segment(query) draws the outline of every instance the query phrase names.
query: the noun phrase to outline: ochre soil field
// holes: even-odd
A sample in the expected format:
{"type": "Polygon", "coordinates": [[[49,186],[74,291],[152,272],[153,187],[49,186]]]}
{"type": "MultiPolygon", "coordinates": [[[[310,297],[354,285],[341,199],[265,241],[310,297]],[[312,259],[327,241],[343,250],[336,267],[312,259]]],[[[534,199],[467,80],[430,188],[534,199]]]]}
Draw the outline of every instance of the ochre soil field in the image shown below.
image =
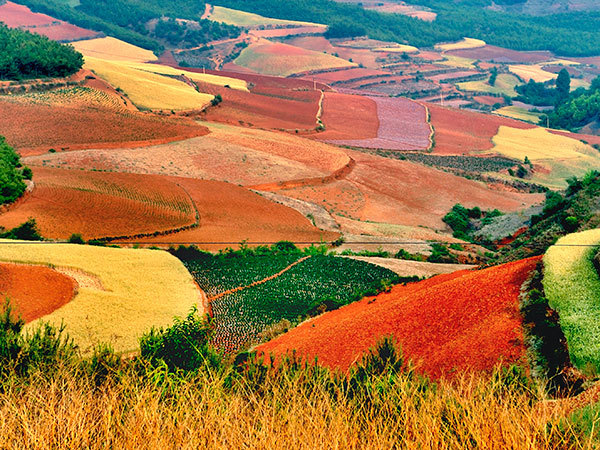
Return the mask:
{"type": "Polygon", "coordinates": [[[503,125],[521,129],[530,129],[536,126],[522,122],[497,116],[447,108],[428,103],[427,106],[429,110],[431,123],[434,128],[435,145],[433,152],[437,154],[467,154],[491,149],[493,147],[492,138],[497,134],[499,127],[503,125]]]}
{"type": "Polygon", "coordinates": [[[211,133],[206,136],[163,145],[130,149],[98,149],[47,154],[25,158],[25,163],[33,167],[38,166],[151,174],[156,174],[224,181],[248,186],[290,180],[328,176],[348,164],[349,158],[341,149],[319,142],[303,139],[292,134],[237,127],[219,124],[208,124],[211,133]]]}
{"type": "Polygon", "coordinates": [[[32,217],[36,220],[42,235],[47,238],[65,239],[74,233],[80,233],[85,239],[106,237],[129,236],[145,233],[161,232],[191,225],[196,223],[196,212],[193,202],[185,190],[172,180],[159,176],[116,173],[106,173],[34,167],[35,188],[7,212],[0,215],[0,225],[8,229],[15,227],[32,217]]]}
{"type": "Polygon", "coordinates": [[[415,364],[417,372],[433,377],[460,377],[466,371],[490,371],[497,365],[526,364],[526,350],[519,307],[520,288],[537,264],[540,258],[532,258],[478,271],[462,271],[447,275],[440,275],[422,282],[394,287],[390,292],[367,298],[318,317],[259,347],[258,352],[280,356],[295,350],[298,356],[311,360],[316,358],[321,365],[346,371],[384,336],[392,335],[398,342],[405,358],[415,364]]]}
{"type": "Polygon", "coordinates": [[[447,54],[472,59],[486,61],[491,61],[505,63],[538,63],[550,60],[554,57],[551,52],[545,51],[529,52],[517,51],[489,45],[477,48],[449,51],[447,54]]]}
{"type": "Polygon", "coordinates": [[[274,88],[256,88],[250,93],[202,83],[197,83],[201,91],[214,95],[220,94],[224,101],[216,107],[209,108],[203,116],[208,120],[222,122],[237,125],[244,125],[267,129],[282,129],[289,130],[314,131],[317,125],[317,115],[322,92],[316,90],[304,91],[292,91],[274,88]]]}
{"type": "Polygon", "coordinates": [[[266,199],[244,188],[232,184],[214,181],[197,180],[188,178],[169,178],[174,180],[190,194],[200,213],[200,227],[165,236],[135,239],[136,242],[151,243],[162,243],[179,242],[198,243],[199,247],[210,250],[214,250],[234,246],[241,241],[273,243],[282,240],[288,240],[296,242],[315,242],[335,240],[340,234],[320,230],[312,225],[310,221],[297,211],[266,199]]]}
{"type": "MultiPolygon", "coordinates": [[[[328,142],[340,145],[368,148],[377,148],[395,150],[427,150],[430,146],[430,136],[432,131],[427,120],[427,111],[423,105],[405,98],[373,97],[376,106],[379,123],[376,138],[350,139],[346,138],[337,140],[327,139],[328,142]]],[[[364,114],[355,116],[351,123],[355,125],[362,121],[364,114]]],[[[320,140],[324,139],[322,135],[317,135],[320,140]]]]}
{"type": "Polygon", "coordinates": [[[51,39],[61,41],[71,41],[98,36],[96,32],[72,25],[63,21],[58,20],[45,14],[33,13],[30,9],[25,6],[19,5],[9,1],[0,6],[0,21],[5,23],[9,27],[14,28],[18,28],[46,36],[51,39]]]}
{"type": "Polygon", "coordinates": [[[361,96],[326,92],[324,98],[322,120],[325,126],[325,131],[318,134],[312,137],[322,140],[357,139],[368,139],[376,137],[379,127],[379,120],[377,116],[377,105],[373,99],[361,96]]]}
{"type": "Polygon", "coordinates": [[[0,263],[0,295],[3,304],[7,297],[10,301],[15,317],[19,316],[27,323],[51,313],[67,303],[73,298],[76,292],[76,285],[73,279],[48,267],[28,265],[20,265],[8,263],[0,263]]]}
{"type": "Polygon", "coordinates": [[[492,106],[498,103],[503,104],[504,104],[504,101],[502,97],[486,96],[481,95],[483,96],[474,96],[473,99],[477,102],[485,105],[492,106]]]}
{"type": "Polygon", "coordinates": [[[19,150],[22,155],[30,155],[46,153],[51,147],[57,151],[99,147],[127,147],[156,144],[175,141],[207,134],[207,129],[186,118],[164,117],[130,111],[125,108],[119,109],[114,108],[112,103],[104,104],[91,100],[91,105],[82,100],[76,90],[73,95],[56,95],[56,99],[48,94],[35,94],[23,96],[0,96],[0,129],[8,142],[19,150]]]}
{"type": "Polygon", "coordinates": [[[442,222],[442,218],[457,202],[469,207],[478,206],[485,210],[497,208],[502,211],[515,211],[543,201],[544,196],[540,194],[525,194],[495,191],[483,184],[428,167],[407,161],[393,160],[356,151],[347,150],[348,155],[355,160],[355,166],[345,179],[324,185],[309,186],[283,190],[278,193],[324,206],[330,213],[358,220],[444,230],[448,227],[442,222]]]}
{"type": "Polygon", "coordinates": [[[320,82],[328,84],[339,82],[342,83],[358,79],[375,77],[380,76],[389,76],[390,74],[382,71],[362,68],[351,68],[353,69],[325,72],[313,75],[311,77],[320,82]]]}

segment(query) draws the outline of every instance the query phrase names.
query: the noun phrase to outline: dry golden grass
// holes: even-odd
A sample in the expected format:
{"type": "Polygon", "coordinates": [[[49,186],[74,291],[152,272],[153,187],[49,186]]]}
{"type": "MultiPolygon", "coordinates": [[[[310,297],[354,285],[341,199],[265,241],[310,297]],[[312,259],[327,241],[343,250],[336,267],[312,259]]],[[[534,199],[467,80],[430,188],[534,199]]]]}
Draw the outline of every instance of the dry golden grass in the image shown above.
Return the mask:
{"type": "Polygon", "coordinates": [[[277,27],[300,26],[320,26],[326,29],[325,25],[307,22],[275,19],[269,18],[255,14],[218,6],[212,6],[212,12],[208,18],[210,20],[237,26],[242,27],[255,27],[264,26],[277,27]]]}
{"type": "MultiPolygon", "coordinates": [[[[201,310],[199,293],[190,274],[180,261],[165,251],[110,248],[68,244],[36,244],[11,241],[3,244],[0,253],[0,261],[44,265],[68,270],[66,272],[80,279],[78,293],[71,302],[41,319],[58,326],[63,320],[68,332],[85,353],[96,343],[111,343],[118,352],[138,348],[138,338],[153,326],[171,326],[174,316],[185,316],[196,303],[201,310]]],[[[34,320],[28,327],[35,327],[38,322],[34,320]]]]}
{"type": "Polygon", "coordinates": [[[514,75],[502,73],[498,75],[495,85],[491,86],[487,80],[471,81],[459,83],[457,85],[461,90],[486,93],[501,94],[507,95],[511,97],[516,96],[516,92],[513,88],[521,83],[519,81],[514,75]]]}
{"type": "Polygon", "coordinates": [[[477,39],[469,38],[464,37],[462,41],[454,42],[456,43],[437,44],[435,47],[436,49],[444,51],[461,50],[483,47],[486,45],[485,41],[477,39]]]}
{"type": "Polygon", "coordinates": [[[507,106],[495,110],[494,114],[529,122],[537,124],[542,116],[542,113],[538,113],[527,110],[527,109],[515,106],[507,106]]]}
{"type": "Polygon", "coordinates": [[[167,66],[156,64],[133,63],[128,65],[130,67],[134,69],[157,74],[175,76],[183,75],[188,78],[194,81],[211,84],[219,86],[223,86],[227,85],[233,89],[245,91],[249,91],[247,85],[246,81],[228,77],[209,74],[205,74],[190,72],[180,68],[175,68],[167,66]]]}
{"type": "Polygon", "coordinates": [[[401,53],[415,53],[419,51],[419,49],[413,46],[402,44],[397,44],[397,45],[386,47],[376,47],[371,51],[378,52],[401,53]]]}
{"type": "Polygon", "coordinates": [[[122,89],[132,102],[140,108],[155,110],[187,110],[202,109],[213,99],[212,95],[197,92],[193,87],[174,78],[138,69],[125,62],[113,61],[91,57],[85,57],[85,67],[91,70],[97,75],[110,83],[113,87],[122,89]]]}
{"type": "Polygon", "coordinates": [[[434,388],[400,377],[394,382],[383,380],[371,386],[369,394],[361,394],[356,400],[343,393],[336,398],[327,390],[325,383],[297,374],[266,379],[259,390],[243,384],[233,390],[224,388],[225,375],[202,374],[180,381],[157,369],[145,380],[138,375],[127,372],[116,381],[97,388],[85,379],[63,369],[51,379],[39,376],[5,385],[0,395],[0,447],[8,449],[41,448],[230,449],[234,448],[353,449],[362,448],[451,449],[474,448],[491,449],[586,448],[591,446],[565,421],[566,405],[533,402],[531,395],[514,388],[508,388],[486,376],[466,377],[453,385],[442,381],[434,388]]]}
{"type": "Polygon", "coordinates": [[[152,61],[156,61],[157,58],[152,51],[143,49],[115,38],[109,37],[79,41],[71,43],[76,49],[86,57],[91,57],[117,61],[141,62],[152,61]]]}

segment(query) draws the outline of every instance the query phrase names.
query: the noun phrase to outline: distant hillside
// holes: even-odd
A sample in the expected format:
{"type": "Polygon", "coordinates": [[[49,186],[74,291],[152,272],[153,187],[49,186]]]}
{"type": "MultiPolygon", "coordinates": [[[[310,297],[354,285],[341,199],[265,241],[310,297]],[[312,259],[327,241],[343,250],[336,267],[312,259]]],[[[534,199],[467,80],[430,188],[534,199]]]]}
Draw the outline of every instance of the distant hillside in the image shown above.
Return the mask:
{"type": "Polygon", "coordinates": [[[577,11],[596,10],[600,10],[600,3],[595,0],[496,0],[492,2],[492,9],[500,9],[509,12],[514,12],[533,15],[544,15],[569,12],[577,11]]]}

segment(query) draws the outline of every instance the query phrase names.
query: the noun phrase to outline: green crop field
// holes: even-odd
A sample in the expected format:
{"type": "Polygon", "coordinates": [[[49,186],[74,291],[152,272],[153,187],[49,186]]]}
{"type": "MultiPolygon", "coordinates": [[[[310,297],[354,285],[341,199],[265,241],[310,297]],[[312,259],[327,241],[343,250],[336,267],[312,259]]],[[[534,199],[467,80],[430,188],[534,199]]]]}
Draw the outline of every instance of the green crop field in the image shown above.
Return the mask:
{"type": "Polygon", "coordinates": [[[581,369],[592,367],[597,371],[600,367],[600,304],[598,300],[600,296],[600,278],[593,264],[594,246],[600,242],[600,228],[568,235],[558,240],[556,244],[548,250],[544,258],[545,269],[543,283],[545,292],[551,307],[559,312],[560,325],[567,339],[571,359],[575,366],[581,369]]]}
{"type": "MultiPolygon", "coordinates": [[[[224,295],[211,301],[216,332],[215,345],[228,352],[235,352],[245,347],[259,342],[261,332],[285,319],[294,322],[319,308],[333,309],[359,299],[365,294],[378,292],[385,285],[390,285],[399,281],[399,277],[387,269],[364,262],[331,256],[317,255],[304,260],[281,275],[265,283],[224,295]]],[[[211,295],[218,294],[239,286],[245,286],[275,274],[299,259],[302,255],[248,256],[233,258],[215,257],[184,262],[200,286],[211,295]]]]}

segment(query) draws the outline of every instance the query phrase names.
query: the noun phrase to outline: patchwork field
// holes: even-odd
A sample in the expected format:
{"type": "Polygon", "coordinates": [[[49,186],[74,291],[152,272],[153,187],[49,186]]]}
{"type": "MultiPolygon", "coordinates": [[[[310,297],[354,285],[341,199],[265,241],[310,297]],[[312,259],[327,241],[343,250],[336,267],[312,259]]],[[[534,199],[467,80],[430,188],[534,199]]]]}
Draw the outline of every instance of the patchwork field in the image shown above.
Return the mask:
{"type": "Polygon", "coordinates": [[[213,294],[209,298],[216,330],[214,341],[217,347],[228,352],[235,352],[249,345],[259,343],[261,332],[283,320],[295,321],[320,307],[333,308],[352,302],[363,292],[375,292],[382,287],[382,282],[393,283],[399,278],[391,271],[365,262],[319,255],[301,259],[301,255],[284,255],[229,258],[214,258],[185,262],[201,288],[213,294]],[[264,279],[269,280],[261,284],[252,284],[264,279]],[[246,289],[234,289],[251,285],[246,289]]]}
{"type": "Polygon", "coordinates": [[[490,153],[496,153],[522,161],[527,156],[533,164],[541,166],[533,174],[532,181],[551,188],[566,188],[566,179],[575,176],[581,178],[591,169],[600,168],[600,158],[598,151],[578,140],[548,132],[547,130],[542,128],[525,129],[517,129],[501,125],[497,135],[493,138],[494,146],[490,153]]]}
{"type": "Polygon", "coordinates": [[[40,13],[33,13],[30,9],[25,6],[8,1],[0,5],[0,21],[5,23],[9,28],[18,28],[42,35],[54,40],[61,41],[72,41],[94,37],[99,33],[82,28],[40,13]]]}
{"type": "Polygon", "coordinates": [[[452,51],[449,54],[461,57],[477,60],[498,62],[499,63],[537,63],[551,60],[553,57],[552,53],[547,51],[527,52],[517,51],[489,45],[477,48],[457,50],[452,51]]]}
{"type": "Polygon", "coordinates": [[[492,139],[498,132],[500,126],[529,129],[534,126],[506,118],[450,108],[445,108],[437,105],[427,104],[430,114],[430,120],[435,132],[434,136],[435,142],[434,153],[439,154],[456,155],[474,153],[484,150],[489,150],[494,146],[492,139]]]}
{"type": "Polygon", "coordinates": [[[568,343],[570,357],[575,366],[581,369],[593,370],[597,371],[600,367],[600,335],[598,327],[600,322],[600,310],[596,301],[600,296],[600,277],[592,261],[595,251],[593,247],[600,243],[600,230],[595,229],[565,236],[558,240],[555,246],[551,247],[544,257],[545,266],[543,283],[545,293],[549,301],[550,306],[558,312],[560,324],[568,343]]]}
{"type": "Polygon", "coordinates": [[[130,236],[146,233],[162,232],[187,226],[197,223],[196,209],[192,200],[186,192],[174,182],[162,177],[127,174],[89,172],[73,170],[34,168],[35,188],[27,197],[6,213],[0,215],[0,225],[9,229],[17,226],[30,218],[36,219],[43,237],[65,239],[74,233],[81,233],[85,239],[115,236],[130,236]]]}
{"type": "Polygon", "coordinates": [[[53,149],[57,151],[99,147],[124,147],[150,145],[206,135],[207,129],[186,118],[161,117],[128,111],[119,97],[94,89],[71,88],[45,93],[38,93],[22,95],[0,96],[0,130],[10,144],[17,148],[22,155],[41,154],[53,149]]]}
{"type": "Polygon", "coordinates": [[[26,163],[35,166],[79,169],[179,176],[199,179],[224,181],[247,186],[290,180],[325,177],[347,165],[350,160],[341,149],[318,142],[305,140],[294,135],[215,124],[207,124],[211,133],[207,136],[163,145],[129,149],[100,149],[49,154],[26,158],[26,163]]]}
{"type": "Polygon", "coordinates": [[[394,287],[391,292],[357,302],[314,319],[259,347],[260,352],[280,356],[295,349],[298,355],[309,359],[318,358],[319,364],[345,371],[384,335],[393,335],[401,345],[404,356],[413,361],[418,372],[434,377],[460,375],[470,371],[490,370],[498,364],[526,364],[524,339],[519,308],[520,287],[540,260],[534,258],[474,272],[462,271],[447,275],[441,275],[418,283],[394,287]]]}
{"type": "Polygon", "coordinates": [[[482,48],[486,46],[486,43],[482,40],[470,38],[463,38],[463,40],[458,42],[453,43],[439,44],[434,47],[437,49],[443,51],[448,51],[467,50],[471,49],[482,48]]]}
{"type": "MultiPolygon", "coordinates": [[[[3,242],[0,261],[49,267],[66,271],[79,283],[77,293],[72,300],[53,312],[44,316],[40,319],[59,327],[63,322],[67,331],[84,353],[89,353],[94,345],[101,343],[111,343],[118,352],[137,349],[139,337],[153,326],[167,326],[172,324],[174,316],[186,316],[194,304],[203,312],[200,294],[191,276],[181,262],[166,252],[154,250],[107,248],[68,244],[35,244],[12,241],[8,243],[3,242]]],[[[33,321],[26,327],[30,330],[35,327],[40,321],[33,321]]]]}
{"type": "Polygon", "coordinates": [[[27,323],[51,313],[72,300],[77,291],[78,286],[73,279],[49,267],[0,263],[0,296],[4,304],[5,299],[9,299],[15,318],[20,317],[27,323]]]}
{"type": "MultiPolygon", "coordinates": [[[[430,138],[432,131],[427,119],[427,110],[423,105],[405,98],[371,97],[376,104],[379,123],[376,138],[352,140],[351,139],[335,140],[327,139],[328,143],[357,147],[396,150],[427,150],[431,145],[430,138]]],[[[354,122],[362,120],[364,113],[355,117],[354,122]]]]}
{"type": "Polygon", "coordinates": [[[303,49],[282,43],[275,43],[264,40],[262,40],[257,43],[252,44],[243,50],[238,58],[234,61],[236,65],[247,68],[260,74],[281,76],[285,77],[294,74],[316,70],[323,70],[332,68],[355,67],[356,64],[340,58],[331,55],[303,49]]]}

